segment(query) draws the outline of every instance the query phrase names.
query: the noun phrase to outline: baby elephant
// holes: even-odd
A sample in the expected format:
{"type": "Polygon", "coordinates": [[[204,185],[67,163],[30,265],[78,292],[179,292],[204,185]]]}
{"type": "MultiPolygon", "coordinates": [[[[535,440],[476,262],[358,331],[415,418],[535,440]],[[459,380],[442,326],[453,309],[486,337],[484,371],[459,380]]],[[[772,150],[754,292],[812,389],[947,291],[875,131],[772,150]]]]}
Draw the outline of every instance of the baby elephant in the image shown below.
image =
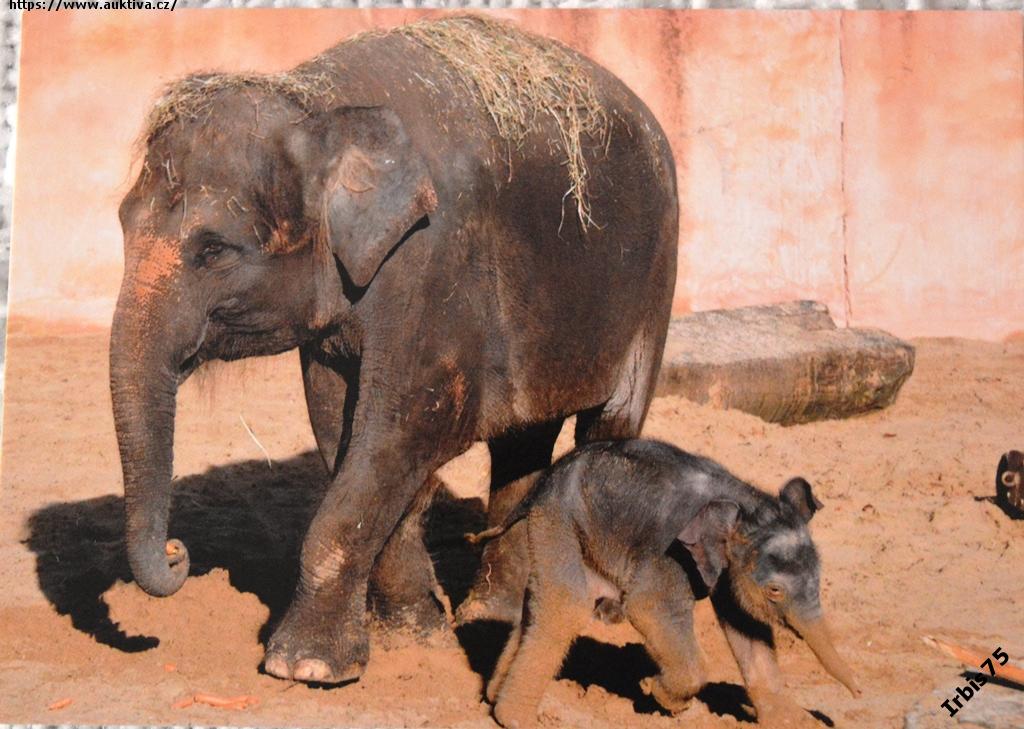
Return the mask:
{"type": "Polygon", "coordinates": [[[637,629],[661,672],[643,681],[642,688],[669,711],[680,711],[706,682],[693,625],[694,594],[683,566],[668,553],[677,539],[689,553],[708,590],[761,722],[772,726],[802,724],[810,717],[781,694],[783,685],[775,658],[771,622],[784,622],[805,640],[826,670],[856,695],[860,694],[850,670],[833,647],[823,619],[819,599],[819,560],[806,525],[820,505],[805,479],[789,480],[777,498],[749,486],[715,463],[657,441],[631,440],[588,444],[565,456],[542,475],[534,491],[499,526],[469,537],[475,541],[497,536],[526,516],[531,569],[521,617],[514,627],[486,691],[497,721],[505,727],[533,727],[546,684],[557,674],[567,650],[586,620],[596,612],[606,618],[621,614],[637,629]]]}

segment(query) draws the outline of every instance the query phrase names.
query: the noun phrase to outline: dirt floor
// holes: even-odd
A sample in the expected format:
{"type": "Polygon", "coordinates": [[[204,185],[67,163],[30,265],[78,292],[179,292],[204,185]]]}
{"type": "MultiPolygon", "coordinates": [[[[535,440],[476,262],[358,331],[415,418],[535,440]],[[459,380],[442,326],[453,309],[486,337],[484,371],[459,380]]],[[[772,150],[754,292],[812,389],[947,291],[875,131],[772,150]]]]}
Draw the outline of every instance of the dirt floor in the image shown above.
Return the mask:
{"type": "MultiPolygon", "coordinates": [[[[184,538],[193,558],[193,575],[177,595],[163,599],[148,598],[129,581],[121,550],[120,472],[109,404],[105,333],[49,332],[43,336],[22,325],[9,338],[0,522],[0,721],[58,723],[492,727],[487,705],[480,701],[482,679],[500,648],[501,631],[479,629],[439,635],[427,646],[376,633],[369,671],[356,683],[331,690],[287,683],[258,672],[269,624],[287,603],[300,537],[325,480],[304,411],[297,357],[287,356],[223,367],[203,385],[190,381],[179,397],[172,532],[184,538]],[[261,703],[243,711],[171,705],[198,691],[224,695],[253,694],[261,703]],[[247,425],[266,450],[271,464],[245,429],[247,425]]],[[[989,651],[1000,646],[1020,665],[1024,656],[1024,521],[1013,522],[991,501],[997,457],[1010,448],[1024,449],[1024,342],[992,344],[954,340],[923,340],[918,345],[917,368],[894,407],[865,417],[782,428],[735,411],[718,411],[672,397],[655,400],[645,433],[718,459],[737,474],[772,491],[795,473],[809,478],[826,508],[815,517],[812,529],[823,559],[823,597],[840,647],[860,678],[867,695],[855,701],[819,668],[808,650],[788,633],[780,636],[780,660],[791,694],[826,726],[904,727],[954,726],[940,703],[967,682],[957,664],[922,644],[923,634],[942,634],[989,651]]],[[[541,707],[547,727],[726,727],[752,721],[740,677],[706,600],[698,605],[698,629],[713,682],[682,717],[663,716],[640,694],[637,681],[655,670],[629,627],[598,627],[577,643],[541,707]]],[[[441,472],[458,497],[479,495],[487,477],[487,451],[478,446],[441,472]]],[[[455,595],[466,586],[470,561],[441,551],[455,595]]],[[[475,502],[449,500],[431,523],[472,513],[475,502]]],[[[973,708],[1015,692],[989,684],[972,703],[973,708]]]]}

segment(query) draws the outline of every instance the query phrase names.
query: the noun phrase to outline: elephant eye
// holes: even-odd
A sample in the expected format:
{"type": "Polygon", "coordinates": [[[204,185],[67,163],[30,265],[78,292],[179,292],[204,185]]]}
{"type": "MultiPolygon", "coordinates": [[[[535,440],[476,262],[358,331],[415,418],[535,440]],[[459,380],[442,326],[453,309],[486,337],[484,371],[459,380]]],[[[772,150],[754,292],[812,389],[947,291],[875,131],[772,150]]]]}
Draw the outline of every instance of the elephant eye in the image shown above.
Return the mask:
{"type": "Polygon", "coordinates": [[[200,254],[201,257],[208,258],[215,257],[221,253],[222,253],[225,248],[224,243],[217,241],[213,241],[205,244],[200,254]]]}
{"type": "Polygon", "coordinates": [[[782,600],[785,596],[784,590],[778,584],[768,584],[765,589],[768,598],[773,601],[777,602],[782,600]]]}
{"type": "Polygon", "coordinates": [[[199,265],[209,265],[214,263],[226,252],[233,250],[233,247],[217,235],[204,235],[200,240],[198,253],[196,255],[196,260],[199,265]]]}

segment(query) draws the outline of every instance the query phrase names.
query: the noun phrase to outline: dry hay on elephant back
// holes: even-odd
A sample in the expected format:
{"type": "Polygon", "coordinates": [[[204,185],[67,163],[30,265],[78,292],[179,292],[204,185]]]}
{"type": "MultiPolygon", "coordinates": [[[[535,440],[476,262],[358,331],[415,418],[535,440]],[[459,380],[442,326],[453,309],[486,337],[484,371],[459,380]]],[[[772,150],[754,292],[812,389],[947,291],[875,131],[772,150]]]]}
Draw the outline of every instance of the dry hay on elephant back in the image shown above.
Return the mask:
{"type": "MultiPolygon", "coordinates": [[[[343,42],[343,46],[396,33],[436,53],[447,63],[490,117],[501,139],[511,148],[519,148],[530,132],[539,130],[545,117],[556,125],[559,139],[550,141],[563,153],[571,185],[564,195],[574,197],[578,216],[584,229],[593,222],[587,194],[589,171],[583,152],[583,135],[603,146],[608,140],[609,121],[595,90],[591,76],[572,49],[554,40],[526,32],[509,23],[472,15],[461,14],[437,20],[426,20],[385,31],[366,31],[343,42]]],[[[328,63],[320,56],[288,72],[274,74],[205,72],[189,75],[166,86],[150,112],[140,141],[147,145],[177,120],[195,121],[211,115],[217,94],[226,90],[251,89],[284,96],[308,112],[329,98],[335,83],[328,63]]]]}
{"type": "Polygon", "coordinates": [[[559,139],[554,141],[562,147],[571,184],[565,195],[572,195],[577,202],[577,212],[584,228],[592,222],[587,195],[588,168],[582,150],[582,138],[584,134],[604,145],[608,134],[608,119],[594,89],[592,79],[576,54],[559,42],[523,31],[511,24],[474,15],[458,15],[438,21],[422,21],[392,30],[422,44],[443,58],[486,109],[502,139],[514,146],[520,146],[528,133],[537,130],[543,117],[548,116],[557,126],[559,139]]]}

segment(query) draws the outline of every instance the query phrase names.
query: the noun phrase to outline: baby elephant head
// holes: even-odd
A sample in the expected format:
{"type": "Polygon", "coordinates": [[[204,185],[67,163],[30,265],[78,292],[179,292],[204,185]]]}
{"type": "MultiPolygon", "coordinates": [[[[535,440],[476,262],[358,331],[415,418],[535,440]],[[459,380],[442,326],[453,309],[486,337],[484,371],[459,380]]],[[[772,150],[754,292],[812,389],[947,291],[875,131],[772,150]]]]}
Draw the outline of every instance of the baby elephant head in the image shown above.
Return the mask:
{"type": "Polygon", "coordinates": [[[834,648],[820,604],[820,562],[807,526],[814,513],[823,506],[814,496],[810,485],[804,478],[794,478],[785,484],[777,498],[764,499],[748,512],[731,501],[710,501],[681,531],[679,538],[691,553],[705,583],[712,590],[724,570],[728,586],[737,603],[753,617],[765,623],[782,622],[798,633],[808,645],[826,670],[856,695],[860,693],[851,671],[834,648]]]}

